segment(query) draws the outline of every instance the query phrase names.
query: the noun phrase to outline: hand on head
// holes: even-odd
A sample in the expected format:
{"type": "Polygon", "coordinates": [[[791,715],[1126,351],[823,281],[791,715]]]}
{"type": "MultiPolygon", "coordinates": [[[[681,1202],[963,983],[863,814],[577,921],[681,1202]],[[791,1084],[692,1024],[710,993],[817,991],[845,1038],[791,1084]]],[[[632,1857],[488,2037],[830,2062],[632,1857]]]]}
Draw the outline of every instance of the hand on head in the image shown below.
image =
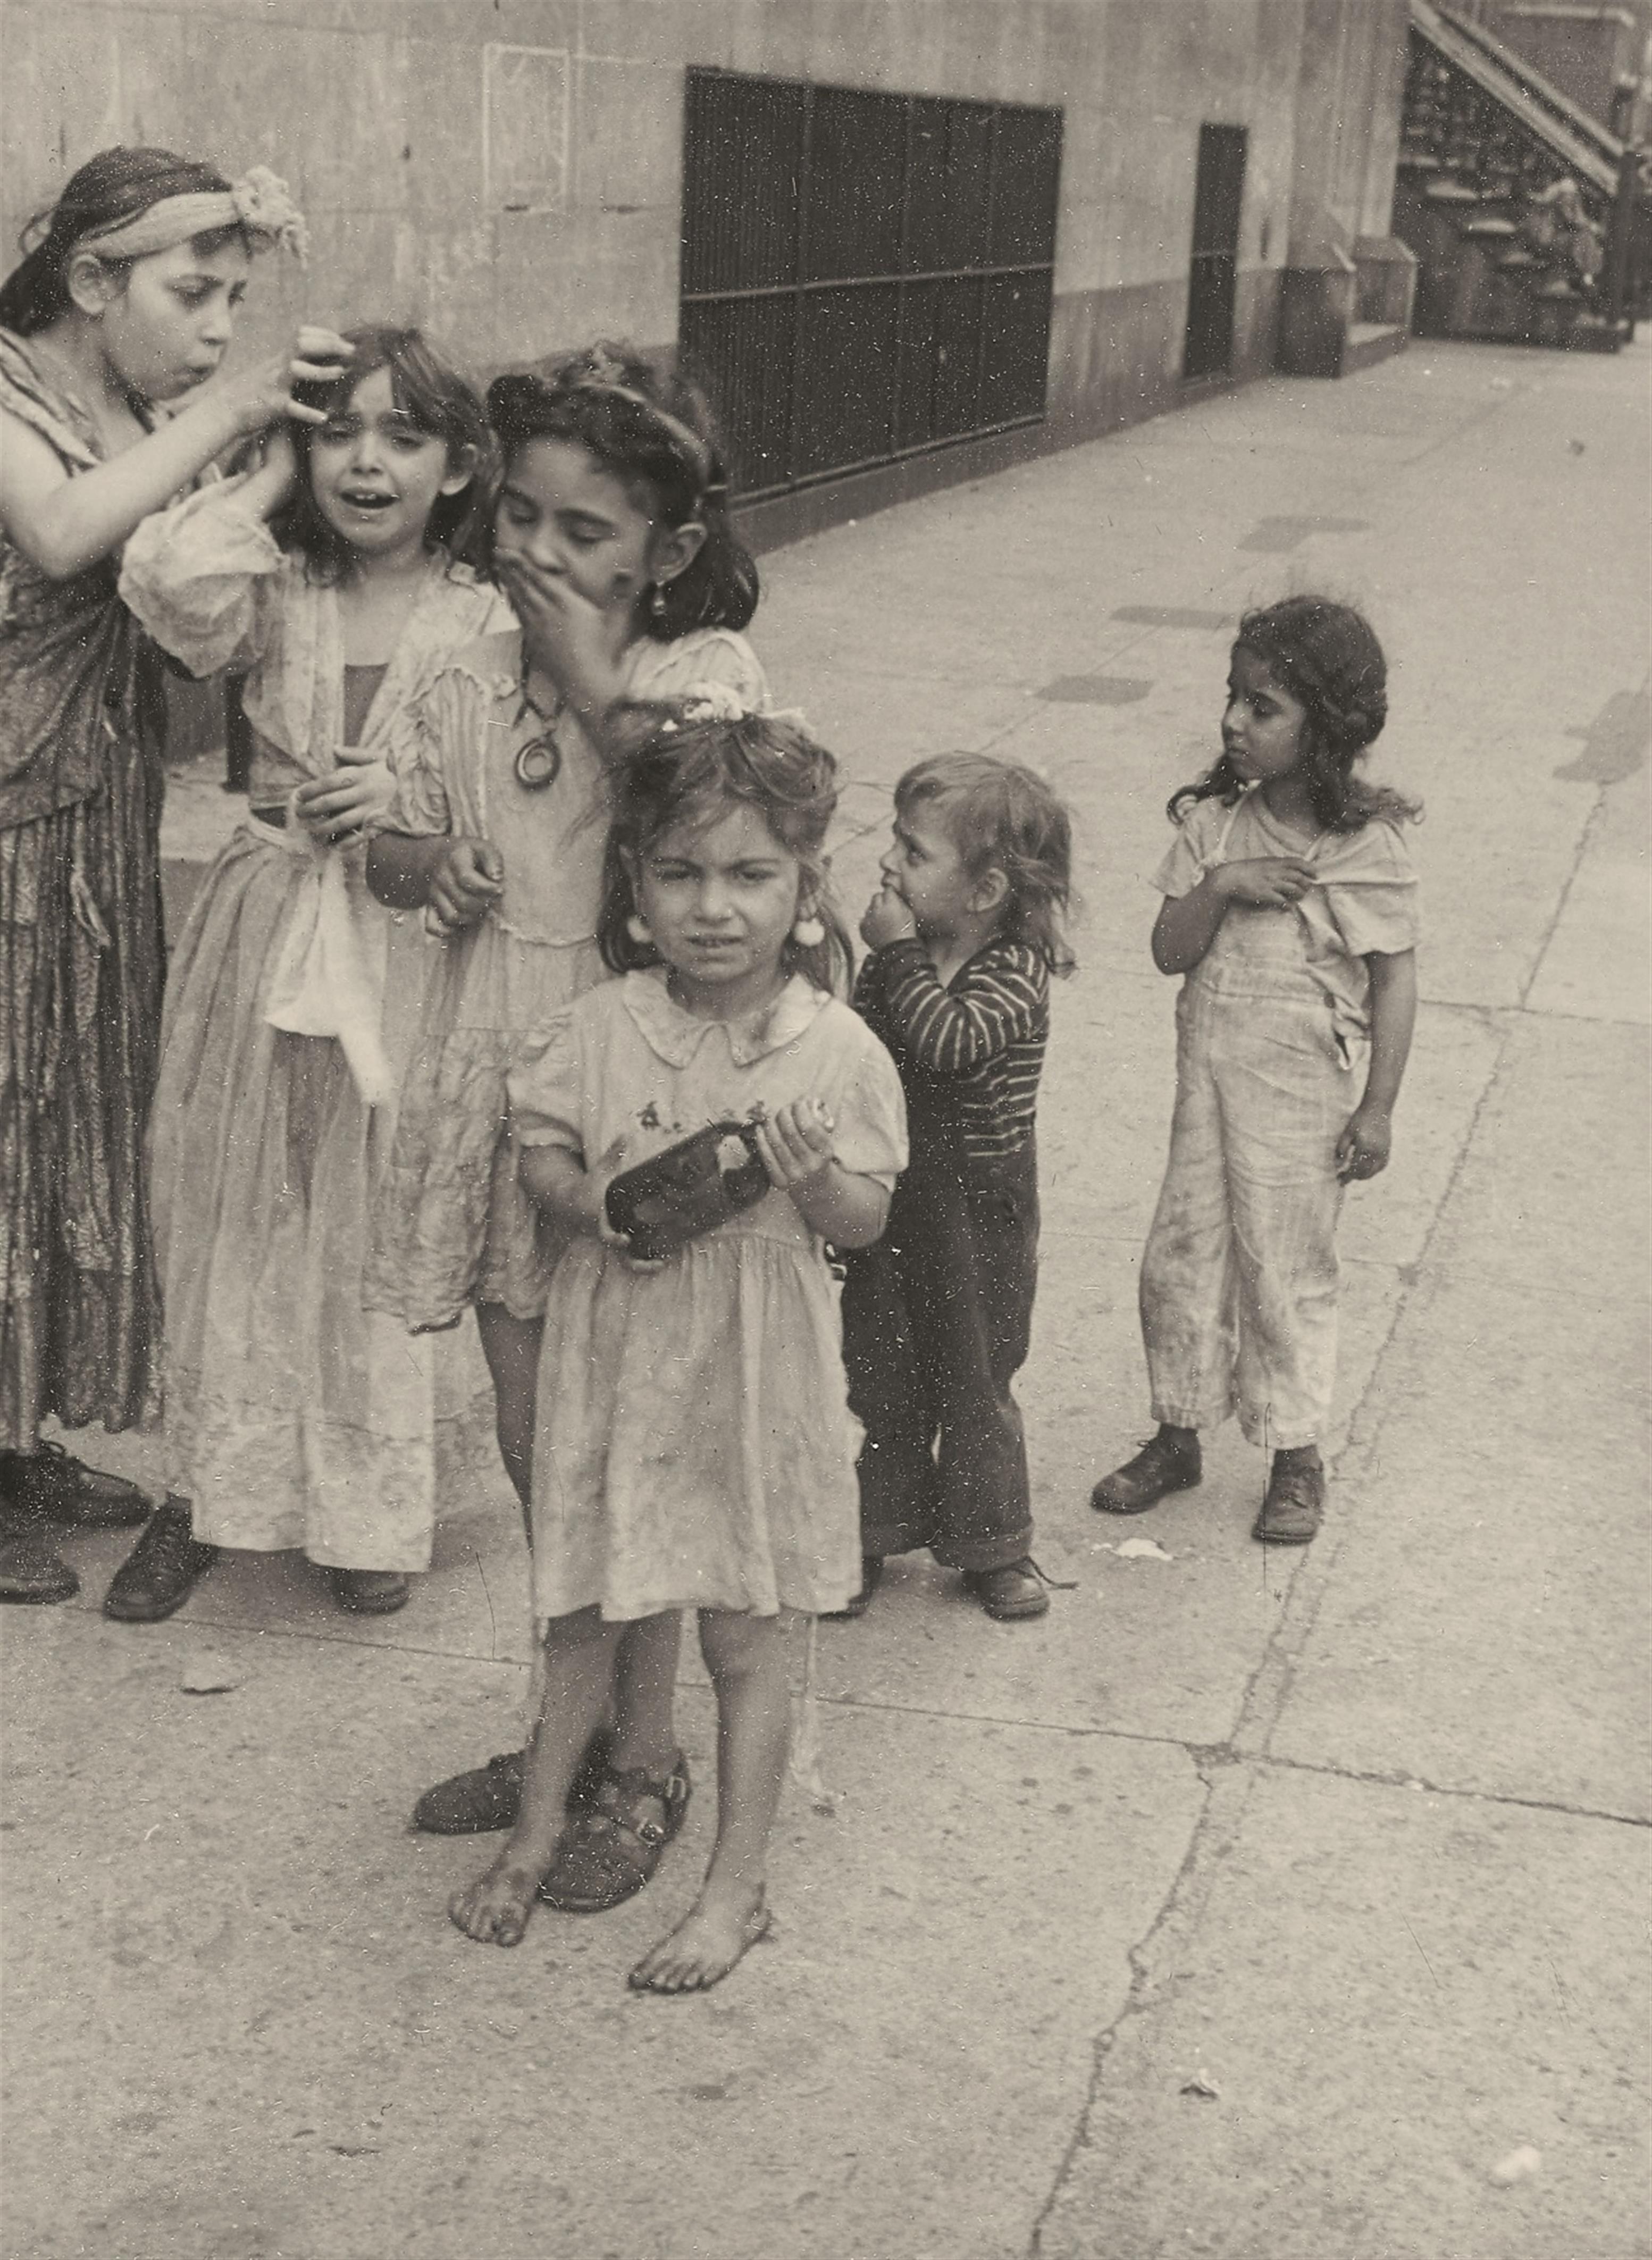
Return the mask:
{"type": "Polygon", "coordinates": [[[331,329],[307,325],[300,326],[290,347],[229,381],[225,388],[240,431],[255,434],[284,418],[317,426],[326,422],[327,411],[295,397],[297,386],[329,386],[344,374],[354,350],[343,337],[331,329]]]}

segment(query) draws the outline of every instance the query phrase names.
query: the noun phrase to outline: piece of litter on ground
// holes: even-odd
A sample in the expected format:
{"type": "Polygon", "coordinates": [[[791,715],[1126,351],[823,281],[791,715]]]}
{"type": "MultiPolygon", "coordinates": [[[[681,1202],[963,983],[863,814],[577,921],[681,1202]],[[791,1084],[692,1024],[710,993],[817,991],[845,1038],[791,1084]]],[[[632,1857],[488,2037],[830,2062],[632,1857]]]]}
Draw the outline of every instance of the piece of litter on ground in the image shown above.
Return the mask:
{"type": "Polygon", "coordinates": [[[1119,1542],[1112,1548],[1119,1558],[1150,1558],[1170,1562],[1174,1557],[1152,1539],[1146,1537],[1135,1537],[1119,1542]]]}
{"type": "Polygon", "coordinates": [[[1219,2089],[1205,2069],[1201,2067],[1196,2072],[1192,2078],[1183,2085],[1180,2092],[1203,2099],[1219,2099],[1219,2089]]]}
{"type": "Polygon", "coordinates": [[[1541,2151],[1527,2144],[1511,2151],[1491,2168],[1490,2178],[1494,2184],[1506,2185],[1535,2176],[1541,2169],[1541,2151]]]}
{"type": "Polygon", "coordinates": [[[196,1651],[185,1657],[179,1682],[180,1691],[197,1694],[232,1691],[240,1685],[244,1676],[239,1668],[227,1658],[207,1651],[196,1651]]]}

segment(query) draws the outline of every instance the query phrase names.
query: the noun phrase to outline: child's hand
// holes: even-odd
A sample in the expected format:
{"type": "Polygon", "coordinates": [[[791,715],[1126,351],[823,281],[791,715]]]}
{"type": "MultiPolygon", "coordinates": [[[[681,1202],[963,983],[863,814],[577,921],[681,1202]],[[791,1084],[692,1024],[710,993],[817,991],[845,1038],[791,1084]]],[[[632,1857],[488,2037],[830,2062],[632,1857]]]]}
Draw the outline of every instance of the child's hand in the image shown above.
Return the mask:
{"type": "Polygon", "coordinates": [[[759,1151],[772,1184],[779,1190],[793,1192],[818,1176],[835,1160],[832,1115],[821,1102],[806,1098],[786,1104],[767,1120],[753,1124],[759,1151]]]}
{"type": "Polygon", "coordinates": [[[581,593],[564,575],[549,572],[519,551],[504,550],[495,558],[498,579],[521,624],[527,656],[568,695],[576,693],[589,677],[618,667],[629,632],[628,608],[622,604],[605,609],[581,593]]]}
{"type": "Polygon", "coordinates": [[[885,884],[874,897],[860,924],[861,937],[875,950],[888,947],[895,942],[915,938],[918,932],[912,912],[904,898],[885,884]]]}
{"type": "Polygon", "coordinates": [[[1391,1118],[1387,1112],[1362,1103],[1349,1119],[1337,1142],[1334,1157],[1337,1177],[1343,1183],[1372,1178],[1387,1168],[1391,1143],[1391,1118]]]}
{"type": "Polygon", "coordinates": [[[326,411],[293,398],[295,385],[331,384],[345,373],[354,349],[336,331],[314,325],[301,325],[290,347],[232,380],[218,396],[223,406],[233,415],[237,430],[253,434],[286,417],[316,426],[326,421],[326,411]]]}
{"type": "Polygon", "coordinates": [[[312,837],[336,847],[351,844],[383,815],[394,796],[395,780],[387,763],[356,747],[338,747],[339,768],[331,776],[309,781],[294,794],[294,809],[299,821],[312,837]]]}
{"type": "Polygon", "coordinates": [[[461,835],[454,838],[430,878],[428,905],[443,928],[449,932],[461,931],[478,922],[503,892],[504,868],[501,853],[490,840],[461,835]]]}
{"type": "Polygon", "coordinates": [[[1236,900],[1261,907],[1291,909],[1318,877],[1310,863],[1293,855],[1241,859],[1216,865],[1207,876],[1212,888],[1226,900],[1236,900]]]}

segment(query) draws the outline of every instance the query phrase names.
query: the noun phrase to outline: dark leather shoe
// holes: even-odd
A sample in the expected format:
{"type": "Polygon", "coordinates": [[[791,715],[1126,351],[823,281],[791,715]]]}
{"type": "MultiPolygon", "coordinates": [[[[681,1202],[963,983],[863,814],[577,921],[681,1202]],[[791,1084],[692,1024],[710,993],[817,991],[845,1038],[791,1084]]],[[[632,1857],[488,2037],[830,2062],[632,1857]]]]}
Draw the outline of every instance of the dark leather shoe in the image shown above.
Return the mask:
{"type": "Polygon", "coordinates": [[[1318,1534],[1323,1515],[1325,1481],[1323,1468],[1316,1463],[1282,1463],[1279,1455],[1275,1456],[1262,1510],[1253,1528],[1253,1536],[1261,1542],[1284,1545],[1306,1545],[1318,1534]]]}
{"type": "Polygon", "coordinates": [[[861,1587],[842,1609],[824,1613],[832,1620],[858,1620],[867,1613],[882,1580],[884,1565],[883,1556],[862,1556],[861,1587]]]}
{"type": "Polygon", "coordinates": [[[1135,1514],[1149,1509],[1168,1493],[1197,1486],[1202,1478],[1202,1460],[1196,1436],[1191,1451],[1167,1442],[1162,1435],[1155,1434],[1133,1458],[1102,1479],[1092,1490],[1091,1504],[1096,1511],[1117,1514],[1135,1514]]]}
{"type": "Polygon", "coordinates": [[[105,1617],[123,1622],[152,1622],[165,1620],[181,1607],[195,1586],[218,1559],[218,1547],[192,1539],[189,1502],[170,1497],[154,1513],[129,1556],[115,1573],[102,1606],[105,1617]]]}
{"type": "Polygon", "coordinates": [[[1048,1591],[1029,1556],[1018,1562],[991,1569],[964,1572],[963,1583],[990,1616],[1003,1622],[1041,1617],[1049,1610],[1048,1591]]]}
{"type": "MultiPolygon", "coordinates": [[[[466,1770],[439,1784],[419,1799],[413,1810],[411,1827],[419,1831],[449,1835],[499,1831],[513,1827],[518,1816],[523,1779],[524,1753],[519,1751],[495,1756],[483,1767],[466,1770]]],[[[609,1743],[606,1733],[600,1730],[591,1740],[569,1793],[568,1808],[570,1813],[590,1805],[605,1774],[609,1743]]]]}
{"type": "Polygon", "coordinates": [[[58,1556],[40,1527],[16,1527],[0,1537],[0,1602],[45,1605],[62,1602],[73,1598],[80,1589],[76,1574],[58,1556]]]}
{"type": "Polygon", "coordinates": [[[354,1570],[328,1566],[325,1575],[338,1606],[347,1613],[375,1615],[394,1613],[404,1606],[411,1596],[410,1581],[404,1572],[354,1570]]]}
{"type": "Polygon", "coordinates": [[[138,1485],[82,1463],[55,1441],[45,1441],[30,1454],[0,1453],[0,1489],[31,1516],[69,1527],[85,1528],[133,1527],[148,1520],[153,1504],[138,1485]]]}

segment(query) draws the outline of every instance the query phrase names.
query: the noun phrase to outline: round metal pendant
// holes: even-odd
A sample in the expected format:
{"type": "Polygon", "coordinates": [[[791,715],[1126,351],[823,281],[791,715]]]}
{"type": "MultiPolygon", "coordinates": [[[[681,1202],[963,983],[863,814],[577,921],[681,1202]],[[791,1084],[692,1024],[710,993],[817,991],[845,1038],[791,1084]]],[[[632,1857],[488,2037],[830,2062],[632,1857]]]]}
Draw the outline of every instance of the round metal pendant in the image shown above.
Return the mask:
{"type": "Polygon", "coordinates": [[[515,757],[514,769],[516,778],[524,790],[535,792],[547,788],[557,779],[561,764],[561,752],[554,739],[547,735],[531,739],[519,748],[515,757]]]}

